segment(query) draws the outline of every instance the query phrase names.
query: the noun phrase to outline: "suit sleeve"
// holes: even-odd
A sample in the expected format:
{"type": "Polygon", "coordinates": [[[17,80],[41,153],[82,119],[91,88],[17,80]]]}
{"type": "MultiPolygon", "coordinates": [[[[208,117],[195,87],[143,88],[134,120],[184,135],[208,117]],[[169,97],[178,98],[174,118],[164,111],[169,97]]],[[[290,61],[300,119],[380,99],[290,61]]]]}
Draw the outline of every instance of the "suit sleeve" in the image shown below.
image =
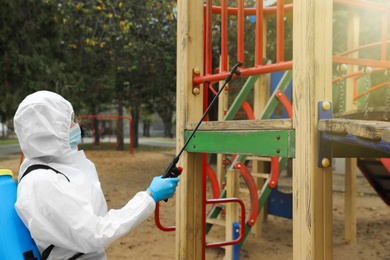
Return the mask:
{"type": "Polygon", "coordinates": [[[78,252],[89,253],[106,247],[115,240],[129,232],[139,225],[150,216],[151,216],[155,208],[155,201],[145,192],[138,192],[123,208],[109,210],[105,215],[99,216],[94,213],[92,202],[85,198],[64,178],[58,175],[57,174],[35,174],[28,179],[24,179],[19,185],[18,190],[18,197],[15,206],[19,216],[28,228],[33,238],[57,246],[78,252]]]}

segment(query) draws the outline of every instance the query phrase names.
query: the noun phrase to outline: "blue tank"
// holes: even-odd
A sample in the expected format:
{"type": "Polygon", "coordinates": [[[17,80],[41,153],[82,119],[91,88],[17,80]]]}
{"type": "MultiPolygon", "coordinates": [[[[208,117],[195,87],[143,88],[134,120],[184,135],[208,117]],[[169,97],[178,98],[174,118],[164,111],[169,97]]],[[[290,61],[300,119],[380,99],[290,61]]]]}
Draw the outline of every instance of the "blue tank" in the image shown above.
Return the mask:
{"type": "Polygon", "coordinates": [[[0,260],[40,260],[39,252],[28,230],[19,217],[16,212],[14,205],[16,201],[17,191],[17,184],[12,178],[12,171],[5,169],[0,169],[0,260]]]}

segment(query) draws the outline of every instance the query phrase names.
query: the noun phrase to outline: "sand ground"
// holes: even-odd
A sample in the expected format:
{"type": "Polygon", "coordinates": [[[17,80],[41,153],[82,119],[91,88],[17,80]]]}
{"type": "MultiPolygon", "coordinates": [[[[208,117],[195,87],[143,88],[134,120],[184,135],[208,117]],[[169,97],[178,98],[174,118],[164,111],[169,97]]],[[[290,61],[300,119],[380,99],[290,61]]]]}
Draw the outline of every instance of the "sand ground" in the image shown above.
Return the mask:
{"type": "MultiPolygon", "coordinates": [[[[333,231],[333,259],[367,259],[390,260],[390,209],[379,197],[375,195],[374,191],[363,177],[357,177],[357,244],[349,244],[344,239],[344,195],[343,190],[344,176],[335,174],[334,179],[333,206],[333,220],[334,224],[333,231]]],[[[136,152],[133,157],[128,152],[108,151],[86,151],[87,155],[96,165],[107,201],[110,208],[121,208],[136,192],[146,189],[154,176],[162,174],[173,157],[174,151],[136,152]]],[[[156,227],[153,215],[148,220],[129,234],[116,241],[107,250],[109,260],[134,259],[175,259],[175,232],[163,232],[156,227]]],[[[249,235],[241,249],[240,254],[240,259],[292,259],[292,221],[270,215],[264,224],[261,237],[249,235]]],[[[167,226],[175,224],[175,198],[171,198],[168,202],[161,205],[161,213],[160,218],[162,224],[167,226]]],[[[0,160],[0,168],[8,168],[17,173],[19,162],[19,157],[12,157],[0,160]]],[[[224,259],[224,249],[206,249],[206,259],[224,259]]],[[[280,185],[287,189],[291,184],[291,179],[283,174],[280,178],[280,185]]],[[[224,237],[223,230],[216,230],[217,236],[224,237]]]]}

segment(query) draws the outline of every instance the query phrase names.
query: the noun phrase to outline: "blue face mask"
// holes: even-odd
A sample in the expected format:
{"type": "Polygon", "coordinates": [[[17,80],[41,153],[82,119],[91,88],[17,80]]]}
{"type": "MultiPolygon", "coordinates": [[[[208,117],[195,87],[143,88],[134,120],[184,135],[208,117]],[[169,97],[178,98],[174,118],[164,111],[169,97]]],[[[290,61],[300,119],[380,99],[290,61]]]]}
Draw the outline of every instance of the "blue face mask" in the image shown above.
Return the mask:
{"type": "Polygon", "coordinates": [[[81,130],[79,125],[77,124],[70,128],[69,136],[69,140],[70,146],[72,149],[76,147],[81,141],[81,130]]]}

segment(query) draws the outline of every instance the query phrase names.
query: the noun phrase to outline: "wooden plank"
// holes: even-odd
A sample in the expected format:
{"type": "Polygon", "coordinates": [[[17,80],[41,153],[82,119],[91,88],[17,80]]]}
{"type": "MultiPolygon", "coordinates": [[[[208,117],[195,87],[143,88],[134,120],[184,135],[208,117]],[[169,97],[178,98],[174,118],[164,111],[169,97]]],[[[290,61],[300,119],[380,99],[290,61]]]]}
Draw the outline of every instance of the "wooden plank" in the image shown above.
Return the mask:
{"type": "MultiPolygon", "coordinates": [[[[288,130],[293,129],[292,124],[292,119],[270,119],[268,120],[250,120],[228,121],[212,121],[202,122],[198,129],[206,131],[223,130],[282,130],[288,130]]],[[[186,126],[186,130],[194,130],[198,122],[189,122],[186,126]]]]}
{"type": "Polygon", "coordinates": [[[371,121],[355,120],[350,122],[350,124],[348,128],[348,132],[353,135],[364,138],[374,140],[381,140],[382,138],[383,130],[387,128],[390,128],[390,122],[378,121],[371,121]]]}
{"type": "Polygon", "coordinates": [[[324,131],[332,133],[341,134],[347,134],[348,132],[348,127],[351,121],[352,120],[344,119],[321,119],[323,120],[319,120],[318,126],[318,130],[320,131],[324,131]]]}
{"type": "MultiPolygon", "coordinates": [[[[295,134],[293,130],[257,130],[247,131],[241,130],[239,131],[198,131],[188,144],[186,151],[200,153],[220,153],[231,154],[252,155],[269,156],[294,157],[295,153],[295,134]]],[[[191,134],[191,132],[185,131],[186,140],[191,134]]]]}
{"type": "MultiPolygon", "coordinates": [[[[177,111],[176,136],[177,150],[183,146],[184,142],[184,131],[187,120],[192,121],[196,121],[200,119],[203,113],[202,109],[203,105],[203,94],[195,95],[192,94],[192,69],[197,68],[203,72],[203,1],[196,1],[185,0],[177,2],[177,84],[176,105],[177,111]]],[[[182,155],[179,165],[184,168],[176,194],[176,234],[175,241],[176,247],[175,260],[194,260],[203,259],[205,253],[204,249],[205,237],[203,230],[203,219],[204,213],[202,209],[202,154],[186,153],[182,155]]]]}
{"type": "Polygon", "coordinates": [[[360,137],[377,141],[382,139],[387,142],[390,141],[390,122],[380,121],[351,120],[347,119],[325,119],[319,120],[318,129],[320,131],[325,131],[330,133],[341,134],[349,134],[360,137]]]}
{"type": "Polygon", "coordinates": [[[390,128],[386,128],[383,130],[382,139],[385,143],[386,142],[390,143],[390,128]]]}
{"type": "Polygon", "coordinates": [[[332,179],[331,168],[317,168],[318,134],[317,103],[326,100],[330,101],[332,97],[332,86],[331,82],[332,76],[332,21],[333,1],[323,0],[302,0],[294,2],[293,17],[294,21],[293,40],[293,80],[294,84],[293,93],[293,109],[294,113],[293,124],[296,134],[296,145],[293,180],[293,242],[293,259],[298,260],[304,259],[309,260],[314,259],[318,260],[333,259],[332,232],[332,179]]]}

